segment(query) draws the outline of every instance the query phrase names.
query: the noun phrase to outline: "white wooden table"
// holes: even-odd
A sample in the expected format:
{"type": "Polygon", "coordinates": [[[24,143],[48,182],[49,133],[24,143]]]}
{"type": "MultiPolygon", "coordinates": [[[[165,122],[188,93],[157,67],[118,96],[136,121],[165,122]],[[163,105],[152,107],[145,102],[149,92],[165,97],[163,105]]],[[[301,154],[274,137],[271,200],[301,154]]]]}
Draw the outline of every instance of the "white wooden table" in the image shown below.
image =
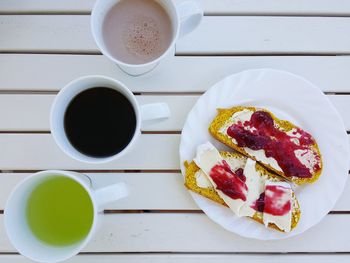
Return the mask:
{"type": "Polygon", "coordinates": [[[195,32],[180,40],[176,47],[176,56],[163,64],[150,74],[136,78],[125,75],[112,63],[99,53],[90,33],[89,22],[93,0],[0,0],[0,171],[0,262],[30,262],[16,253],[5,234],[2,215],[6,199],[16,183],[35,171],[47,169],[64,169],[75,170],[91,174],[95,185],[103,185],[114,182],[124,181],[130,186],[131,196],[111,206],[104,214],[102,227],[84,251],[68,262],[136,262],[268,262],[350,262],[350,183],[332,212],[319,224],[302,235],[282,241],[258,241],[242,238],[226,231],[211,221],[200,211],[183,186],[183,180],[179,170],[178,147],[181,129],[187,114],[199,96],[213,84],[228,75],[245,69],[267,67],[287,70],[305,77],[320,87],[334,104],[343,117],[347,130],[350,130],[350,0],[202,0],[205,11],[203,22],[195,32]],[[117,161],[102,165],[87,165],[74,161],[62,153],[54,143],[49,130],[49,110],[56,93],[72,79],[89,74],[100,74],[110,76],[124,82],[134,92],[141,103],[165,101],[171,106],[172,118],[155,124],[145,124],[142,128],[143,133],[134,151],[117,161]]]}

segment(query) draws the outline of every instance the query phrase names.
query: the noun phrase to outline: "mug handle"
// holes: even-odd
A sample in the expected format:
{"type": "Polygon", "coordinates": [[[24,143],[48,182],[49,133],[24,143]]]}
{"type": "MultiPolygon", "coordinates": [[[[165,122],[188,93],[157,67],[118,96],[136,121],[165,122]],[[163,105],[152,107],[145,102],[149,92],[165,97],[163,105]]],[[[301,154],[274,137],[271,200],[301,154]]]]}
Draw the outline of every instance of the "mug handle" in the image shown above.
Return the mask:
{"type": "Polygon", "coordinates": [[[181,37],[189,33],[195,29],[200,23],[202,19],[203,15],[203,10],[200,6],[199,4],[194,1],[189,0],[180,3],[176,5],[177,10],[179,15],[180,23],[180,32],[179,36],[181,37]]]}
{"type": "Polygon", "coordinates": [[[125,183],[118,183],[116,184],[111,185],[101,188],[99,188],[94,191],[97,204],[99,212],[104,210],[109,203],[116,201],[127,196],[128,196],[129,192],[127,187],[125,183]]]}
{"type": "Polygon", "coordinates": [[[169,118],[171,115],[170,110],[168,104],[164,103],[152,103],[154,104],[150,104],[142,105],[140,106],[141,116],[142,121],[152,120],[165,118],[169,118]]]}

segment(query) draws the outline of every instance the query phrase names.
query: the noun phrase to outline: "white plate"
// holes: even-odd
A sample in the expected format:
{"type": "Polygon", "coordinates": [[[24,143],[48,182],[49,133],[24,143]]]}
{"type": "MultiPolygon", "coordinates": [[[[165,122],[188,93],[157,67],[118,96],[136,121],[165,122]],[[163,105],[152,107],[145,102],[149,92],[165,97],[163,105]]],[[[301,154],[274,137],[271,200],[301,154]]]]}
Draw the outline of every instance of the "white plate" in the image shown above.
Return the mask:
{"type": "Polygon", "coordinates": [[[348,137],[341,117],[326,96],[315,86],[301,77],[283,71],[268,69],[257,69],[245,71],[230,76],[215,85],[200,97],[188,116],[181,135],[180,152],[181,170],[184,175],[184,168],[183,164],[185,160],[191,161],[194,157],[197,145],[210,141],[220,149],[227,149],[224,145],[218,142],[209,135],[208,126],[215,116],[217,108],[227,108],[237,105],[249,105],[263,107],[273,112],[277,117],[291,121],[312,134],[317,141],[323,158],[324,166],[321,177],[316,183],[295,188],[302,212],[300,222],[292,232],[287,234],[268,229],[250,219],[236,217],[231,210],[199,195],[191,192],[196,203],[211,219],[226,229],[242,236],[261,240],[280,239],[298,235],[318,223],[334,206],[342,192],[348,176],[349,162],[349,156],[348,137]]]}

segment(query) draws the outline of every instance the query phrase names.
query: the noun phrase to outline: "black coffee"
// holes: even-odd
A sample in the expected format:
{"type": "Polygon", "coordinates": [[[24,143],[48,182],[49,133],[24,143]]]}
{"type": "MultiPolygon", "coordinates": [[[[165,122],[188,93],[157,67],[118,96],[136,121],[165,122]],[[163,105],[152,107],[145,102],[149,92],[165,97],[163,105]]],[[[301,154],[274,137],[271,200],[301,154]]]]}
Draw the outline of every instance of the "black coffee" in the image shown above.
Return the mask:
{"type": "Polygon", "coordinates": [[[96,87],[84,91],[74,97],[68,106],[64,118],[64,128],[69,141],[79,152],[92,157],[106,157],[114,155],[122,151],[130,142],[135,132],[136,124],[136,117],[134,109],[130,102],[124,95],[113,89],[102,87],[96,87]]]}

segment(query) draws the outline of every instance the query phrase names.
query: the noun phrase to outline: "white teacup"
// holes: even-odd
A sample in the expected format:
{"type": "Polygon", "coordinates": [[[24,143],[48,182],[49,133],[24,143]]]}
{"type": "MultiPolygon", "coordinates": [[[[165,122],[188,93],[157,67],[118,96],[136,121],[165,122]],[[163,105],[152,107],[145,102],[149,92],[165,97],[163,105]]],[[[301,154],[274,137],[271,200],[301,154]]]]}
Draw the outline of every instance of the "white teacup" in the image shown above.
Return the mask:
{"type": "Polygon", "coordinates": [[[136,76],[144,74],[155,68],[159,63],[162,60],[166,57],[174,55],[175,45],[178,38],[183,36],[192,31],[199,25],[203,15],[203,11],[202,9],[195,0],[188,0],[175,5],[172,0],[158,0],[165,9],[171,21],[173,32],[171,43],[162,55],[150,62],[142,64],[129,64],[121,61],[116,57],[110,54],[106,47],[102,34],[103,30],[103,22],[107,14],[114,5],[121,0],[97,0],[93,8],[91,16],[91,24],[92,34],[97,45],[103,54],[113,61],[125,72],[130,75],[136,76]]]}
{"type": "MultiPolygon", "coordinates": [[[[105,163],[117,159],[131,149],[137,139],[141,133],[141,122],[147,120],[162,119],[170,116],[170,111],[168,105],[165,103],[158,103],[142,105],[139,105],[134,95],[125,85],[118,81],[108,77],[100,76],[86,76],[75,80],[66,85],[57,95],[52,106],[50,119],[51,133],[55,141],[62,151],[76,160],[88,163],[105,163]],[[105,87],[115,89],[126,97],[133,107],[136,117],[136,126],[135,131],[126,147],[121,151],[113,156],[103,157],[95,157],[89,156],[79,151],[72,145],[67,137],[64,127],[64,118],[66,110],[72,99],[77,95],[88,88],[105,87]]],[[[118,121],[117,116],[116,117],[116,121],[118,121]]]]}
{"type": "Polygon", "coordinates": [[[104,188],[97,189],[93,189],[89,176],[73,172],[52,170],[50,171],[44,171],[36,173],[27,178],[17,185],[10,195],[7,201],[4,213],[4,223],[7,234],[13,246],[23,255],[33,260],[40,262],[47,262],[47,263],[63,261],[79,253],[82,249],[91,239],[97,228],[100,215],[99,212],[102,212],[108,203],[118,200],[128,195],[127,187],[124,183],[120,183],[108,186],[104,188]],[[30,231],[26,217],[26,207],[28,198],[34,189],[44,180],[51,176],[63,176],[72,179],[83,187],[88,194],[92,202],[93,208],[93,218],[92,225],[88,234],[83,239],[76,243],[66,246],[55,246],[43,243],[30,231]]]}

